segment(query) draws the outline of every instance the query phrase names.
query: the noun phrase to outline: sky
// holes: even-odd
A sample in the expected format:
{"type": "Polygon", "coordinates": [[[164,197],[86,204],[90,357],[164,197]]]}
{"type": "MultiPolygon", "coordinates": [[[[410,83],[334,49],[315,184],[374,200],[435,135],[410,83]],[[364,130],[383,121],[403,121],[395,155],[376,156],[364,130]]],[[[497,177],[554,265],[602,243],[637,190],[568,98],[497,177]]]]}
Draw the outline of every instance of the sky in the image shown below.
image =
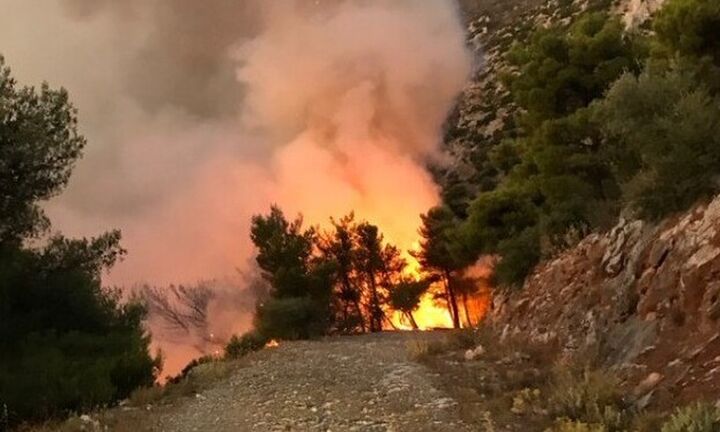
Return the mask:
{"type": "MultiPolygon", "coordinates": [[[[105,283],[126,287],[144,283],[160,285],[208,280],[238,281],[238,275],[252,270],[253,249],[248,237],[250,218],[276,203],[290,215],[302,213],[309,224],[321,224],[350,212],[380,226],[388,240],[403,249],[411,248],[417,239],[419,215],[438,202],[438,189],[425,167],[429,161],[443,163],[440,146],[442,123],[470,73],[471,60],[455,4],[450,0],[276,0],[123,0],[4,0],[0,20],[0,52],[21,84],[38,85],[44,81],[67,88],[79,112],[80,129],[89,141],[83,159],[78,162],[67,191],[45,205],[54,228],[70,236],[92,236],[114,228],[121,229],[128,256],[105,277],[105,283]]],[[[247,319],[224,318],[217,325],[237,332],[250,325],[247,319]]],[[[242,282],[228,282],[220,285],[242,293],[242,282]]]]}

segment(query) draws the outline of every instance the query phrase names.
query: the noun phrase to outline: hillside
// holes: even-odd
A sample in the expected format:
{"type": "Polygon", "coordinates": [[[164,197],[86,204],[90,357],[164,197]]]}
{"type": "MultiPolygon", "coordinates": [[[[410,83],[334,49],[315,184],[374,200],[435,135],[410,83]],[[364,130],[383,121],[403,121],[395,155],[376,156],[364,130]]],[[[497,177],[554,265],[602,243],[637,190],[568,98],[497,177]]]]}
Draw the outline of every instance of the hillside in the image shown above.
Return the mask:
{"type": "MultiPolygon", "coordinates": [[[[359,15],[358,27],[347,27],[347,21],[327,28],[348,30],[346,44],[368,28],[367,17],[392,16],[415,31],[421,46],[443,40],[406,14],[415,10],[418,19],[445,18],[450,42],[438,43],[422,58],[428,73],[387,94],[407,96],[409,88],[443,89],[437,99],[421,97],[408,104],[376,97],[386,91],[361,91],[363,98],[331,97],[321,90],[308,104],[342,99],[342,105],[329,104],[302,137],[291,142],[303,169],[286,178],[309,198],[313,194],[334,201],[352,191],[387,202],[392,223],[363,216],[363,205],[325,225],[307,222],[276,205],[249,218],[253,274],[245,282],[253,285],[252,327],[230,328],[238,315],[237,305],[214,297],[213,287],[149,288],[125,302],[120,292],[102,288],[101,274],[126,254],[117,230],[96,239],[68,240],[58,236],[44,250],[23,246],[45,220],[41,213],[30,225],[14,220],[5,258],[15,297],[13,324],[25,332],[5,344],[13,349],[0,385],[12,389],[11,399],[0,398],[0,427],[17,427],[19,431],[470,431],[507,432],[720,432],[720,7],[711,0],[458,0],[466,33],[447,3],[441,9],[390,9],[359,15]],[[209,343],[179,374],[160,379],[165,353],[162,348],[153,353],[156,329],[146,324],[163,312],[183,344],[194,336],[209,343]],[[351,162],[372,160],[375,150],[394,162],[408,161],[409,176],[391,177],[398,163],[345,171],[351,162]],[[437,149],[415,155],[394,154],[416,135],[426,145],[442,143],[447,158],[434,158],[437,149]],[[363,149],[338,147],[347,132],[362,132],[368,144],[363,149]],[[308,172],[341,168],[343,176],[298,183],[308,172]],[[433,199],[414,209],[402,204],[428,191],[433,199]],[[60,293],[78,310],[41,300],[60,293]],[[439,71],[454,75],[447,86],[426,78],[439,71]],[[317,155],[333,154],[327,169],[316,169],[317,155]],[[393,243],[393,232],[409,232],[407,245],[393,243]],[[378,187],[368,192],[362,184],[365,175],[378,187]],[[459,63],[440,69],[445,54],[459,63]],[[218,339],[210,321],[222,317],[218,339]],[[394,115],[381,119],[386,109],[405,119],[398,124],[394,115]],[[348,182],[351,190],[323,188],[348,182]],[[355,111],[371,100],[377,109],[355,111]],[[88,321],[88,336],[74,327],[88,321]]],[[[84,141],[63,90],[57,92],[73,144],[48,195],[62,190],[84,141]]],[[[317,49],[318,77],[342,63],[348,49],[336,44],[339,64],[317,49]]],[[[362,10],[341,2],[325,18],[350,16],[362,10]]],[[[369,74],[380,79],[395,70],[396,54],[372,58],[388,58],[387,71],[369,74]]],[[[24,144],[34,123],[13,138],[24,144]]],[[[385,44],[376,40],[368,50],[384,52],[385,44]]],[[[392,54],[415,51],[400,43],[392,54]]],[[[301,28],[310,35],[323,20],[301,28]]],[[[301,22],[314,14],[288,13],[301,22]]],[[[40,209],[33,197],[25,210],[40,209]]]]}
{"type": "Polygon", "coordinates": [[[505,138],[514,138],[517,134],[515,118],[518,111],[508,88],[503,85],[501,75],[514,69],[507,61],[506,55],[513,44],[526,40],[537,26],[568,23],[575,17],[587,11],[608,11],[619,16],[631,28],[637,28],[647,21],[662,4],[664,0],[625,0],[613,2],[606,0],[514,0],[510,1],[494,0],[459,0],[460,7],[468,29],[468,44],[476,58],[475,70],[471,79],[461,95],[456,108],[448,120],[446,127],[445,145],[447,150],[453,157],[452,167],[442,171],[439,181],[448,191],[459,185],[467,199],[473,195],[474,191],[490,189],[496,184],[498,175],[490,165],[487,154],[505,138]]]}
{"type": "Polygon", "coordinates": [[[699,205],[690,211],[659,223],[623,220],[608,233],[591,235],[580,242],[576,247],[541,265],[533,272],[520,292],[496,296],[491,319],[505,334],[523,334],[536,341],[559,344],[561,351],[570,354],[596,346],[599,351],[604,365],[618,370],[632,387],[651,376],[657,380],[644,403],[668,407],[702,398],[715,398],[720,390],[720,336],[718,329],[720,288],[716,279],[720,268],[720,197],[707,204],[699,205]]]}

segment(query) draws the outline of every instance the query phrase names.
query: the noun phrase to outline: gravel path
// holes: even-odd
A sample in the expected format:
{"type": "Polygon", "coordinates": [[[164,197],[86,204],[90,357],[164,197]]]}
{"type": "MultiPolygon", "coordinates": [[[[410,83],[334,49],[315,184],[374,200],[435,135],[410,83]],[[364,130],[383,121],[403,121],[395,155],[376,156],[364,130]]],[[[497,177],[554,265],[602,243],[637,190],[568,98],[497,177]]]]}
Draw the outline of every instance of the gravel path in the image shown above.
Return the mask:
{"type": "Polygon", "coordinates": [[[408,359],[406,344],[413,339],[431,339],[441,336],[431,333],[385,333],[352,337],[327,338],[321,341],[284,343],[273,349],[266,349],[249,359],[247,366],[237,370],[229,378],[194,398],[185,400],[160,416],[158,430],[183,432],[188,431],[383,431],[392,432],[448,431],[459,432],[472,430],[458,419],[455,402],[433,384],[437,377],[427,368],[408,359]]]}

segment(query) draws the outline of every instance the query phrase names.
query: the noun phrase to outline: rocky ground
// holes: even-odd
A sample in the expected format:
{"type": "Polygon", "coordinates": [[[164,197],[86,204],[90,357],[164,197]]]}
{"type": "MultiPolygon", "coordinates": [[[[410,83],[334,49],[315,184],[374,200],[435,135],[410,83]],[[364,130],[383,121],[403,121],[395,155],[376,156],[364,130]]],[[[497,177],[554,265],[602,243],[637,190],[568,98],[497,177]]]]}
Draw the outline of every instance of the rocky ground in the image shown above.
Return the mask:
{"type": "Polygon", "coordinates": [[[268,349],[251,360],[223,383],[181,404],[160,417],[156,429],[164,431],[246,431],[457,431],[470,430],[458,420],[455,411],[456,402],[433,385],[433,378],[426,368],[408,359],[406,344],[418,338],[433,338],[431,334],[386,333],[364,336],[326,339],[325,341],[285,343],[274,349],[268,349]]]}
{"type": "MultiPolygon", "coordinates": [[[[443,333],[388,333],[361,336],[328,338],[320,341],[290,342],[249,355],[233,365],[231,370],[208,385],[187,392],[181,397],[163,397],[144,404],[137,400],[115,410],[78,419],[61,430],[164,431],[376,431],[466,431],[473,430],[459,419],[457,402],[441,389],[438,382],[441,376],[412,358],[410,346],[424,346],[444,337],[443,333]]],[[[222,368],[224,361],[202,365],[192,373],[206,374],[209,369],[222,368]]]]}
{"type": "Polygon", "coordinates": [[[600,346],[605,364],[637,383],[652,379],[655,385],[646,402],[664,407],[692,401],[700,397],[719,394],[720,388],[720,300],[720,196],[711,202],[699,205],[687,212],[658,223],[623,220],[610,232],[590,235],[577,245],[538,267],[527,280],[522,290],[506,295],[496,294],[490,319],[507,334],[523,334],[538,342],[555,341],[563,352],[570,353],[591,346],[600,346]]]}

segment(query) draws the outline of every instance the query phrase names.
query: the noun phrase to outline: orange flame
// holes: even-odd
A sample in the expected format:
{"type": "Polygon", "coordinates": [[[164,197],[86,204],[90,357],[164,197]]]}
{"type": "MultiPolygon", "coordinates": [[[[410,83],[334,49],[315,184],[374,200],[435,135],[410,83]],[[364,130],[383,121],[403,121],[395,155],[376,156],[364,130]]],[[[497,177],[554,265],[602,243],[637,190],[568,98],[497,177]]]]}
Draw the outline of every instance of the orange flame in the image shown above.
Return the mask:
{"type": "Polygon", "coordinates": [[[272,339],[265,344],[265,348],[275,348],[279,346],[279,343],[274,339],[272,339]]]}
{"type": "MultiPolygon", "coordinates": [[[[432,292],[427,292],[421,299],[418,307],[412,314],[418,330],[428,330],[453,327],[452,316],[446,307],[434,301],[432,292]]],[[[484,284],[477,295],[468,299],[465,305],[459,305],[462,310],[461,319],[463,326],[474,325],[484,317],[490,300],[490,287],[484,284]],[[469,314],[469,317],[464,314],[469,314]]],[[[486,281],[490,274],[492,266],[488,260],[482,259],[476,264],[465,272],[486,281]]],[[[418,280],[423,276],[420,265],[409,251],[403,255],[407,262],[405,274],[418,280]]],[[[402,330],[414,330],[412,323],[401,311],[393,311],[390,318],[393,327],[402,330]]],[[[412,251],[418,250],[420,245],[418,240],[413,245],[412,251]]]]}

